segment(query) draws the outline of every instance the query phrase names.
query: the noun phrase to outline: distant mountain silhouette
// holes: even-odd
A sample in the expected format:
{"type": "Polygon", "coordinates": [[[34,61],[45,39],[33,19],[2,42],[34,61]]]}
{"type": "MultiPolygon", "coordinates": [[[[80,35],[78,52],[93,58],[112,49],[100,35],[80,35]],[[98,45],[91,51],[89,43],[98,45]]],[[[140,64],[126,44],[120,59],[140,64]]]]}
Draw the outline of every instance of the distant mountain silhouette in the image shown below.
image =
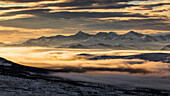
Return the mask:
{"type": "Polygon", "coordinates": [[[90,34],[80,31],[74,35],[67,36],[59,35],[47,37],[43,36],[39,38],[35,39],[30,39],[26,41],[22,44],[19,46],[42,46],[51,47],[70,48],[102,48],[121,49],[153,49],[158,50],[156,49],[161,49],[162,46],[158,44],[158,47],[154,47],[154,42],[158,42],[159,43],[164,42],[168,42],[170,39],[170,34],[166,35],[160,35],[154,36],[143,34],[137,32],[131,31],[127,33],[122,35],[118,35],[117,33],[113,32],[100,32],[96,34],[90,34]],[[145,46],[141,45],[143,44],[147,46],[145,46]],[[151,44],[152,42],[153,44],[153,45],[151,44]],[[148,44],[150,45],[147,45],[148,44]],[[108,46],[105,46],[106,45],[108,46]],[[144,47],[146,48],[143,48],[144,47]]]}

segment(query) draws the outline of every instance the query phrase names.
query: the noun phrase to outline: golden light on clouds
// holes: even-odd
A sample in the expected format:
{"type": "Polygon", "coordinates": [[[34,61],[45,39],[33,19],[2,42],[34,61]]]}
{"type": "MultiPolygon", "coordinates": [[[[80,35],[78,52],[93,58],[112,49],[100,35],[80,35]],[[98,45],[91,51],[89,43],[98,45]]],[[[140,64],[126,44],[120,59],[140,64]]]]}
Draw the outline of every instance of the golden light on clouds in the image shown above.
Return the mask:
{"type": "Polygon", "coordinates": [[[31,38],[37,38],[41,36],[52,36],[58,34],[62,34],[62,30],[60,29],[28,29],[22,28],[10,27],[6,27],[0,26],[0,35],[1,33],[0,38],[0,42],[8,43],[17,42],[22,42],[27,40],[31,38]]]}
{"type": "MultiPolygon", "coordinates": [[[[9,42],[11,40],[7,40],[6,34],[11,34],[11,37],[15,38],[14,34],[18,36],[17,38],[24,38],[28,38],[42,36],[49,36],[61,34],[65,34],[68,35],[73,34],[80,30],[91,33],[94,33],[102,31],[114,31],[120,34],[126,33],[131,30],[137,31],[140,33],[154,34],[163,33],[169,33],[170,31],[169,27],[170,19],[169,21],[170,15],[170,5],[169,7],[170,1],[168,0],[157,0],[153,1],[149,0],[145,1],[138,0],[134,1],[128,0],[125,2],[108,0],[91,2],[90,0],[85,0],[81,1],[77,0],[29,0],[25,1],[19,0],[0,0],[0,35],[5,35],[1,37],[6,38],[6,39],[1,39],[0,42],[4,41],[9,42]],[[122,25],[122,28],[118,27],[122,25]]],[[[13,39],[11,42],[19,40],[20,39],[13,39]]]]}
{"type": "Polygon", "coordinates": [[[0,17],[0,21],[9,20],[13,19],[26,18],[34,17],[34,15],[26,14],[20,14],[18,15],[10,16],[6,16],[0,17]]]}
{"type": "Polygon", "coordinates": [[[118,68],[143,69],[155,72],[159,71],[159,72],[163,69],[169,68],[169,63],[157,62],[138,59],[115,59],[95,60],[88,60],[88,58],[79,56],[76,54],[84,53],[91,54],[97,56],[107,55],[116,56],[124,56],[141,54],[146,53],[170,53],[169,51],[160,51],[134,50],[126,50],[126,52],[123,50],[118,50],[112,51],[108,50],[88,49],[89,50],[83,49],[63,49],[51,48],[31,47],[27,48],[25,47],[17,48],[19,47],[12,48],[8,47],[10,48],[0,48],[0,55],[9,60],[11,60],[14,62],[28,66],[31,66],[45,68],[55,68],[53,69],[62,68],[66,68],[70,67],[77,68],[84,68],[88,67],[93,68],[118,68]],[[130,64],[127,62],[144,62],[141,64],[130,64]]]}

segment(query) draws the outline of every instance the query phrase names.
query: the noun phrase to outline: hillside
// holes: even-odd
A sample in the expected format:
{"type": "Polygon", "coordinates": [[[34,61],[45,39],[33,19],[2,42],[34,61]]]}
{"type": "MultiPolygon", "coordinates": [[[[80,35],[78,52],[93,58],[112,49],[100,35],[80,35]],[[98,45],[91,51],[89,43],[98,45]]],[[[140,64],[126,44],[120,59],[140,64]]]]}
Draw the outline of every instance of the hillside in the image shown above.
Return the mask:
{"type": "Polygon", "coordinates": [[[43,95],[48,96],[46,95],[52,96],[56,96],[56,94],[62,96],[89,96],[108,96],[119,95],[124,96],[128,95],[139,96],[137,95],[145,96],[149,94],[151,95],[158,96],[166,96],[170,95],[170,92],[165,90],[151,89],[150,88],[122,87],[104,84],[97,83],[93,83],[81,81],[75,81],[59,77],[55,77],[49,76],[46,74],[53,71],[49,70],[31,67],[25,66],[20,65],[7,60],[3,58],[0,58],[0,95],[3,96],[15,96],[13,95],[22,96],[45,96],[43,95]]]}

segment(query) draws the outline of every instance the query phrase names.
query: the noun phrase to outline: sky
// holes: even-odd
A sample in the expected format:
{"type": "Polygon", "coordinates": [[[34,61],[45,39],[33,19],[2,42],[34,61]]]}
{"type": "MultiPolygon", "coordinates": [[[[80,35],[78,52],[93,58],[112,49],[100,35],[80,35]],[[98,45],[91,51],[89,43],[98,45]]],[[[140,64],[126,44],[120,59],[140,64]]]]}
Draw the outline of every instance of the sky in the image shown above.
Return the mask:
{"type": "Polygon", "coordinates": [[[170,33],[170,0],[0,0],[0,42],[11,43],[23,42],[31,38],[37,38],[43,36],[47,36],[62,35],[67,35],[74,34],[81,30],[82,31],[92,34],[99,32],[117,32],[118,34],[122,34],[126,33],[131,30],[141,33],[148,34],[166,34],[170,33]]]}

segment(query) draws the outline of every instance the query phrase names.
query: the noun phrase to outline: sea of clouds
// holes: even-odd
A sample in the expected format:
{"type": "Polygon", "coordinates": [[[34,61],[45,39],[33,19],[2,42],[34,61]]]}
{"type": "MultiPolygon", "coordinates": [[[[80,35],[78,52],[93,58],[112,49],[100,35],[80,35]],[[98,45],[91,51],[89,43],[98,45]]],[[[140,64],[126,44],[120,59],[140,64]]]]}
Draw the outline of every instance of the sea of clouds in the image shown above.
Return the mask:
{"type": "Polygon", "coordinates": [[[56,72],[49,75],[58,76],[70,79],[82,81],[96,82],[116,85],[121,86],[127,86],[144,87],[162,89],[170,89],[170,63],[166,63],[161,61],[153,61],[141,59],[126,59],[122,58],[116,59],[106,59],[92,60],[89,58],[93,58],[99,56],[125,56],[136,55],[146,53],[170,53],[170,51],[160,51],[138,50],[116,50],[104,49],[106,50],[98,49],[64,49],[52,48],[30,47],[1,47],[0,50],[0,56],[4,58],[23,65],[36,67],[53,69],[57,70],[58,69],[71,70],[70,73],[60,72],[56,72]],[[80,71],[75,71],[75,70],[79,70],[80,71]]]}

